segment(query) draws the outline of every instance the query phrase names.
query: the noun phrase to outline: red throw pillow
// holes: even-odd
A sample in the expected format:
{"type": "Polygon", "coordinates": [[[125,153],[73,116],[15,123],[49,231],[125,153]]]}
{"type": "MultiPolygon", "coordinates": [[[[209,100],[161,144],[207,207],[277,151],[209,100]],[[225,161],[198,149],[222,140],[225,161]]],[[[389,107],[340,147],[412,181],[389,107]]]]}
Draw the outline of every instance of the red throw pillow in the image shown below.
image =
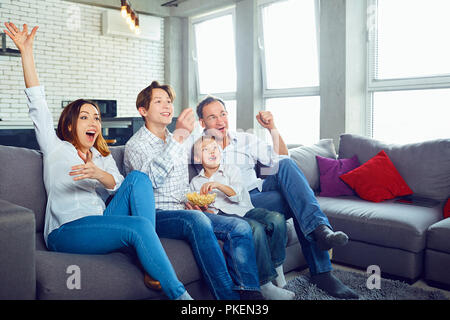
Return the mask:
{"type": "Polygon", "coordinates": [[[448,198],[443,210],[444,214],[444,218],[450,218],[450,198],[448,198]]]}
{"type": "Polygon", "coordinates": [[[374,157],[359,167],[339,177],[347,184],[363,199],[375,202],[379,202],[401,196],[413,194],[413,192],[406,183],[397,170],[387,155],[384,150],[383,150],[374,157]]]}

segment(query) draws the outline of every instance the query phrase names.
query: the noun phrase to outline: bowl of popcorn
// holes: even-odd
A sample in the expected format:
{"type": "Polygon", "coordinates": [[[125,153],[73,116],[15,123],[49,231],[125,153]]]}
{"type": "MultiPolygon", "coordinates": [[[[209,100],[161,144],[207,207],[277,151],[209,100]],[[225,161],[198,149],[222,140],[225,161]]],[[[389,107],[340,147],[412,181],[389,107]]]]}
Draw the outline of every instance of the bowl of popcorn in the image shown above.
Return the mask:
{"type": "Polygon", "coordinates": [[[200,194],[196,192],[191,192],[193,193],[188,193],[187,192],[186,197],[191,204],[200,206],[201,207],[209,205],[214,202],[216,197],[216,193],[200,194]]]}

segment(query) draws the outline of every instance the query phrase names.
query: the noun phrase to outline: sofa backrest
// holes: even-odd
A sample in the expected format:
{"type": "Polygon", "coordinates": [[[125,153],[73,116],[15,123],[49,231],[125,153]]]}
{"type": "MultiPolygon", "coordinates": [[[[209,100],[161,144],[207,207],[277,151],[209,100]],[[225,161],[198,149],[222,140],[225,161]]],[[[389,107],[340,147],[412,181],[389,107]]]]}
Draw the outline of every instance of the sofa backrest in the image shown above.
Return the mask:
{"type": "Polygon", "coordinates": [[[291,159],[296,162],[301,171],[302,171],[310,186],[314,191],[318,191],[320,186],[320,178],[319,169],[317,163],[316,156],[320,156],[333,159],[336,159],[337,155],[335,149],[332,139],[322,139],[315,144],[310,146],[299,146],[289,149],[289,154],[291,159]]]}
{"type": "Polygon", "coordinates": [[[44,219],[46,204],[46,193],[43,181],[43,171],[42,152],[31,149],[7,146],[0,146],[0,199],[6,200],[12,203],[25,207],[34,211],[36,219],[36,232],[43,232],[44,219]]]}
{"type": "MultiPolygon", "coordinates": [[[[47,196],[43,180],[43,160],[41,151],[24,148],[0,145],[0,181],[0,199],[31,209],[35,213],[36,223],[36,232],[43,232],[46,206],[47,200],[47,196]]],[[[115,160],[120,172],[125,176],[123,161],[125,146],[112,146],[110,149],[112,155],[115,160]]],[[[189,172],[191,179],[196,173],[193,165],[189,165],[189,172]]]]}
{"type": "Polygon", "coordinates": [[[109,148],[119,170],[122,175],[125,176],[125,172],[123,162],[125,146],[121,145],[123,146],[115,146],[109,147],[109,148]]]}
{"type": "Polygon", "coordinates": [[[366,162],[383,149],[391,160],[402,177],[415,194],[443,201],[450,196],[450,139],[440,139],[404,145],[390,144],[362,136],[350,134],[344,134],[340,136],[339,153],[339,159],[350,158],[356,154],[361,164],[366,162]]]}

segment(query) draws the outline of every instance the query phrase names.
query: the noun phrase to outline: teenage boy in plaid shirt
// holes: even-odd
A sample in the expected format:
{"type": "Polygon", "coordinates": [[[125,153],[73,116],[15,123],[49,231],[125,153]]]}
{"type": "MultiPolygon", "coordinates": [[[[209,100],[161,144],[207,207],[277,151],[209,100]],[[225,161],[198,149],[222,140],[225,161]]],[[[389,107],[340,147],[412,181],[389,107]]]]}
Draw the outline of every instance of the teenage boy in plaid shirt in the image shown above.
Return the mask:
{"type": "Polygon", "coordinates": [[[156,230],[159,237],[185,240],[190,243],[194,256],[211,291],[217,299],[263,299],[260,290],[251,226],[241,219],[205,213],[187,203],[185,196],[189,189],[188,156],[184,145],[193,130],[195,121],[194,112],[191,108],[184,109],[178,118],[173,135],[167,129],[173,118],[173,101],[176,95],[171,87],[154,82],[138,94],[136,106],[146,124],[130,138],[125,147],[124,163],[126,172],[137,170],[148,174],[153,185],[156,210],[156,230]],[[222,240],[225,257],[216,239],[222,240]]]}

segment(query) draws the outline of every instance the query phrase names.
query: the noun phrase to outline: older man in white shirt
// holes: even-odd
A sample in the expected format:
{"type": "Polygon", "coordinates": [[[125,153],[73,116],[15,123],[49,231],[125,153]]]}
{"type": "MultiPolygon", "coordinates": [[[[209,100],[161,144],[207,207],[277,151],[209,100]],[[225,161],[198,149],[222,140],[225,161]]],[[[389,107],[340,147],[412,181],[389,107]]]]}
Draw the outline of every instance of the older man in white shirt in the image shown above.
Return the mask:
{"type": "Polygon", "coordinates": [[[200,123],[208,135],[214,135],[218,141],[223,153],[223,163],[239,165],[242,173],[242,178],[250,194],[253,205],[259,207],[283,213],[286,219],[293,217],[294,226],[310,271],[312,282],[331,295],[340,298],[358,298],[357,294],[345,285],[331,273],[332,267],[327,250],[336,246],[345,245],[349,239],[345,233],[333,231],[327,217],[322,211],[312,190],[303,174],[296,164],[288,157],[288,150],[274,123],[274,119],[270,112],[260,112],[256,117],[259,123],[270,132],[273,140],[273,147],[259,139],[255,135],[242,132],[232,132],[228,130],[228,114],[223,101],[217,97],[208,96],[197,105],[197,113],[200,123]],[[264,180],[257,178],[255,168],[258,162],[270,168],[271,174],[264,180]]]}

